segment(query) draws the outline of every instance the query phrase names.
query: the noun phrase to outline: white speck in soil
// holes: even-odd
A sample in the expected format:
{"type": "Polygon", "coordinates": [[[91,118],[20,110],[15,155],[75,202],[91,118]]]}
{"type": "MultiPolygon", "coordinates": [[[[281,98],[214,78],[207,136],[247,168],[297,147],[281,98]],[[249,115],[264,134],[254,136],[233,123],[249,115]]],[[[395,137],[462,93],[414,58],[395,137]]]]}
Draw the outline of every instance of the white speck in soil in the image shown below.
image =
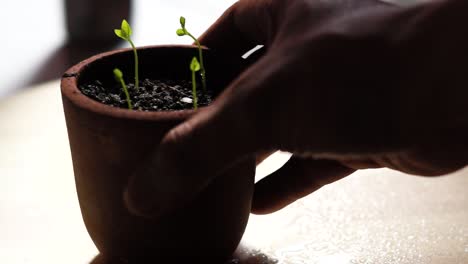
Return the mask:
{"type": "Polygon", "coordinates": [[[192,99],[187,97],[182,97],[184,98],[180,99],[181,102],[190,104],[194,102],[193,101],[192,99]]]}

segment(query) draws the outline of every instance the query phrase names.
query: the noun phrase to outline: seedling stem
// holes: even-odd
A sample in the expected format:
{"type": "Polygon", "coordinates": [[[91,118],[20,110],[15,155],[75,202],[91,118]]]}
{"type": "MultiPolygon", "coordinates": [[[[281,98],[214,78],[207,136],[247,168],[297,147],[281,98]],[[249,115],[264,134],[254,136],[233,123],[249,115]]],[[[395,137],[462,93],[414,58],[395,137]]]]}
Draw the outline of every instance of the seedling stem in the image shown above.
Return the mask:
{"type": "Polygon", "coordinates": [[[195,73],[201,69],[200,65],[196,57],[193,57],[191,62],[190,65],[190,69],[192,73],[192,89],[193,103],[193,107],[195,110],[197,109],[198,101],[196,90],[196,75],[195,73]]]}
{"type": "Polygon", "coordinates": [[[117,68],[116,67],[113,71],[115,79],[120,83],[125,94],[128,107],[128,109],[132,110],[133,109],[131,101],[128,90],[123,78],[123,73],[117,68]]]}
{"type": "Polygon", "coordinates": [[[203,54],[202,50],[201,45],[197,38],[195,38],[190,32],[189,33],[185,27],[185,19],[182,15],[180,18],[180,22],[181,28],[176,31],[177,35],[180,36],[189,36],[194,41],[198,48],[199,57],[199,61],[201,73],[200,72],[202,79],[202,88],[205,93],[206,91],[206,74],[204,66],[203,54]]]}
{"type": "Polygon", "coordinates": [[[127,41],[131,46],[133,50],[134,55],[135,69],[135,89],[138,90],[139,88],[139,72],[138,65],[139,65],[138,61],[138,57],[137,50],[132,40],[131,39],[132,31],[130,26],[126,20],[124,18],[121,25],[121,29],[114,29],[114,33],[119,37],[127,41]]]}

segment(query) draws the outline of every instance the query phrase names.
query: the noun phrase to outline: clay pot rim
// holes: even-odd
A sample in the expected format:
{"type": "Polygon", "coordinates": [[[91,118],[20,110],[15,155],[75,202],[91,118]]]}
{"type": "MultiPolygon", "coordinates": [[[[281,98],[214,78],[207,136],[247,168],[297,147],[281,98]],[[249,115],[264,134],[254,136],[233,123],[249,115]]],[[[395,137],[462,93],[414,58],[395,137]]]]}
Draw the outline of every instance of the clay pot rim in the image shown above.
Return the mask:
{"type": "MultiPolygon", "coordinates": [[[[82,71],[90,64],[116,54],[121,53],[128,52],[132,50],[131,48],[124,48],[100,53],[82,61],[68,69],[63,75],[61,79],[61,89],[62,95],[70,100],[70,102],[80,108],[103,115],[118,118],[155,121],[166,120],[183,119],[207,107],[201,107],[197,110],[188,109],[190,110],[162,111],[145,111],[131,110],[107,105],[96,101],[83,94],[78,88],[78,79],[82,71]]],[[[157,49],[161,48],[166,49],[193,49],[198,47],[192,45],[153,45],[138,47],[137,50],[152,49],[157,49]]]]}

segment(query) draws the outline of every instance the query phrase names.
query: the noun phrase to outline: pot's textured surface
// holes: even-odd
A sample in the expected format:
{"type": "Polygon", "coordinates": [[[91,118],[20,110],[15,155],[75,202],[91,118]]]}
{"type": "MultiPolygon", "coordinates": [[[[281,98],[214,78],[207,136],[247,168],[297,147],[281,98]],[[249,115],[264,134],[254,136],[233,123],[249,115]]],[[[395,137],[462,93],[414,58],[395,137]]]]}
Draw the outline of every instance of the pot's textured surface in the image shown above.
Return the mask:
{"type": "MultiPolygon", "coordinates": [[[[190,116],[194,111],[154,112],[131,111],[112,107],[98,103],[81,94],[77,87],[80,83],[99,78],[104,84],[113,81],[112,71],[116,66],[126,72],[132,72],[132,53],[128,50],[120,50],[95,56],[71,68],[62,79],[61,87],[76,184],[82,215],[89,233],[99,250],[106,255],[130,259],[164,259],[164,263],[170,263],[169,258],[177,263],[183,259],[195,260],[199,257],[215,261],[228,257],[235,249],[245,229],[250,211],[255,168],[254,158],[247,158],[217,179],[191,204],[174,214],[165,216],[159,219],[149,219],[131,215],[123,204],[123,192],[132,173],[156,147],[166,132],[190,116]]],[[[196,52],[191,46],[160,46],[139,49],[141,77],[184,79],[191,76],[187,64],[196,52]]],[[[209,87],[224,87],[234,77],[240,59],[217,61],[209,51],[206,56],[209,87]]]]}

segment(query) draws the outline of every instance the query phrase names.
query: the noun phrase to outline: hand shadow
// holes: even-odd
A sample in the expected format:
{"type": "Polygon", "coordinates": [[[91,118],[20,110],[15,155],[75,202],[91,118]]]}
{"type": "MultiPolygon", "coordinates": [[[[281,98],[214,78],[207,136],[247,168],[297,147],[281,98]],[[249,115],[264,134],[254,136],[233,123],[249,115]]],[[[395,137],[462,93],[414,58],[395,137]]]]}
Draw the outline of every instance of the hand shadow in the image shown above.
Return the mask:
{"type": "MultiPolygon", "coordinates": [[[[277,260],[257,250],[244,246],[241,244],[236,250],[233,255],[230,259],[223,263],[218,264],[275,264],[279,262],[277,260]]],[[[89,264],[133,264],[122,259],[111,259],[106,257],[99,253],[89,264]]],[[[166,264],[166,262],[162,260],[161,264],[166,264]]],[[[160,264],[152,262],[151,264],[160,264]]],[[[182,262],[177,264],[183,264],[182,262]]]]}

